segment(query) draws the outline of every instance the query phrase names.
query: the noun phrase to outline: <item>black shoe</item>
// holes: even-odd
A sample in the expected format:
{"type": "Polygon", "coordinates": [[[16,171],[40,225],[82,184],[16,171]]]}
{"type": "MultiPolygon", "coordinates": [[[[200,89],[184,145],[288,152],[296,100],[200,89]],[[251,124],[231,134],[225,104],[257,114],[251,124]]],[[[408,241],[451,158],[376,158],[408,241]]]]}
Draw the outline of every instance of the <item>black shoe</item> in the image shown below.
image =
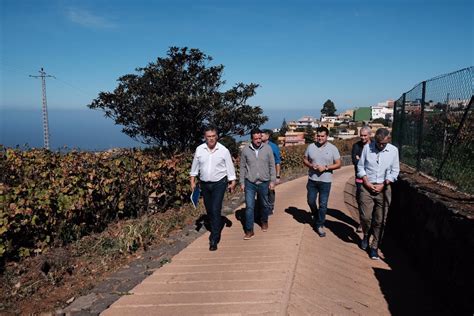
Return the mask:
{"type": "Polygon", "coordinates": [[[209,249],[211,251],[216,251],[217,249],[217,244],[210,244],[209,249]]]}

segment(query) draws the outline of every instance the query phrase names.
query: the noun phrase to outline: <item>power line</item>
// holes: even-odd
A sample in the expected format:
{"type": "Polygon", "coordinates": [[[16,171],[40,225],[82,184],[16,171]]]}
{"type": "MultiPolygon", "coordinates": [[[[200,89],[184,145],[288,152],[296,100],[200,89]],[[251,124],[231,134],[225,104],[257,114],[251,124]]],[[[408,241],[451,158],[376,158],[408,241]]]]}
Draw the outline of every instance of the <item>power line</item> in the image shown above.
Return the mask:
{"type": "Polygon", "coordinates": [[[46,83],[45,78],[55,78],[54,76],[48,75],[45,72],[42,67],[39,71],[40,75],[29,75],[30,77],[37,78],[41,78],[42,82],[42,104],[43,124],[44,146],[45,149],[49,150],[50,149],[50,145],[49,137],[50,139],[49,130],[48,113],[47,109],[46,88],[46,83]]]}

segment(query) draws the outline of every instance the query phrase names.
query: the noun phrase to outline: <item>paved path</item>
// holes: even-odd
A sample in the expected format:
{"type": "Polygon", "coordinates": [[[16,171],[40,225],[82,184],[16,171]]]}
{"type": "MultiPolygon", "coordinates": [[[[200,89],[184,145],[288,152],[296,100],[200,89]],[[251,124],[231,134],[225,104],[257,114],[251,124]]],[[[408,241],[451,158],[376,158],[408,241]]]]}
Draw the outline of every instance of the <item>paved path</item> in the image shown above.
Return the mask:
{"type": "Polygon", "coordinates": [[[339,314],[383,315],[400,312],[433,312],[433,303],[422,294],[424,290],[414,273],[398,262],[387,260],[373,261],[356,246],[359,240],[354,227],[357,223],[353,219],[344,202],[344,188],[347,181],[353,174],[353,167],[345,167],[335,172],[332,186],[327,219],[327,237],[319,238],[309,224],[310,218],[306,201],[305,177],[278,186],[275,213],[270,219],[268,232],[262,232],[257,225],[255,238],[244,242],[242,224],[236,219],[242,210],[228,217],[234,225],[224,229],[218,251],[208,252],[208,234],[204,234],[172,259],[170,263],[159,269],[132,290],[130,295],[125,295],[101,315],[235,315],[261,314],[266,315],[306,315],[339,314]]]}

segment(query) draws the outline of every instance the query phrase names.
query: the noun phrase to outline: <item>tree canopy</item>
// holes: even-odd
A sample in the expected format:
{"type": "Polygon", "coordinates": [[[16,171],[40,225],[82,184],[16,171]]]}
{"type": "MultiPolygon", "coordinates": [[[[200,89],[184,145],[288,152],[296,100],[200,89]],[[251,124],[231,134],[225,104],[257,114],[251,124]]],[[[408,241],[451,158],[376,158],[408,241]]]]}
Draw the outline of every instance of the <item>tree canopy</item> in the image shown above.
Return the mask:
{"type": "Polygon", "coordinates": [[[238,83],[227,91],[220,91],[225,83],[222,78],[224,65],[210,66],[212,57],[205,54],[198,49],[171,47],[164,58],[160,57],[155,61],[142,68],[136,68],[137,74],[127,74],[118,79],[119,85],[111,92],[100,92],[98,97],[87,106],[92,109],[102,109],[107,117],[114,119],[116,124],[122,125],[124,133],[145,144],[158,146],[167,151],[181,151],[193,148],[202,141],[202,130],[205,125],[212,124],[216,126],[220,136],[244,135],[249,133],[251,129],[261,126],[268,119],[259,106],[248,105],[248,99],[255,95],[259,85],[254,83],[247,84],[238,83]]]}
{"type": "Polygon", "coordinates": [[[323,108],[321,109],[321,113],[327,116],[333,116],[335,115],[337,110],[334,103],[329,99],[323,104],[323,108]]]}

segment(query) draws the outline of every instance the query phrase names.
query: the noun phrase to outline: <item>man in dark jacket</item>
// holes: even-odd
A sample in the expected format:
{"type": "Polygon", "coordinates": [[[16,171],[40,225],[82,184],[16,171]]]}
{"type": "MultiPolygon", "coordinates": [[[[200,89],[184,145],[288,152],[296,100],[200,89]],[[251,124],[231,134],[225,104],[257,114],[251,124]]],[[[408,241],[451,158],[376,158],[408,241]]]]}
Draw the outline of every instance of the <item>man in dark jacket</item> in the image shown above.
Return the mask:
{"type": "MultiPolygon", "coordinates": [[[[361,156],[363,148],[366,144],[370,144],[371,140],[371,128],[368,126],[364,126],[359,130],[360,141],[353,144],[352,151],[352,162],[354,166],[355,170],[356,197],[356,199],[358,206],[359,215],[361,216],[360,199],[361,185],[362,187],[363,182],[362,178],[357,178],[357,165],[361,156]]],[[[360,223],[357,228],[357,232],[363,232],[360,223]]]]}

